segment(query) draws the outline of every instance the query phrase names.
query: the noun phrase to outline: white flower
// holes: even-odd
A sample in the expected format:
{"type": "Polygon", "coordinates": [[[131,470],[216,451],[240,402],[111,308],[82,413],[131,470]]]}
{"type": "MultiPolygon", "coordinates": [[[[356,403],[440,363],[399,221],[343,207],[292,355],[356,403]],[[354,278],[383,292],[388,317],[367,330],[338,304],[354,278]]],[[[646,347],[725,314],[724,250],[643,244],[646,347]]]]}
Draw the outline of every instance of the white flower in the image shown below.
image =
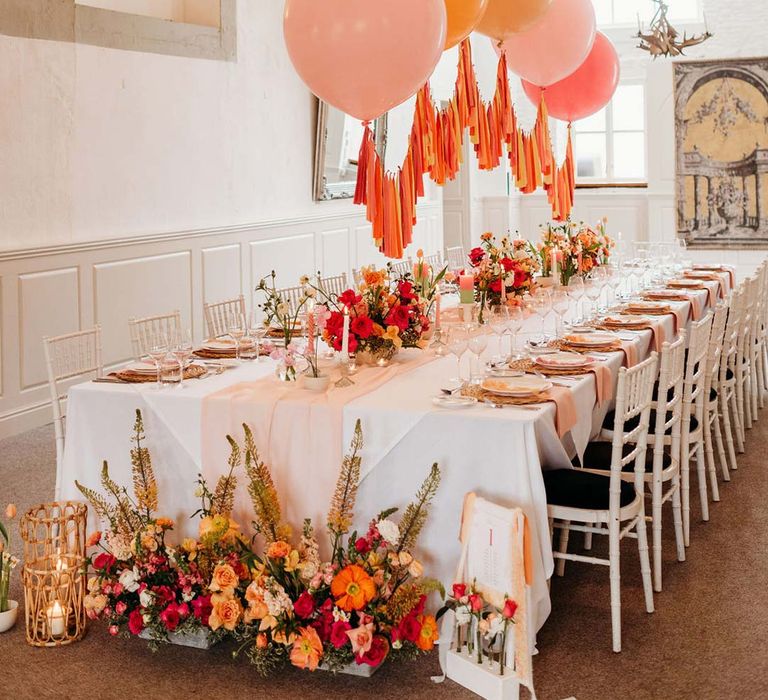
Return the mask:
{"type": "Polygon", "coordinates": [[[310,287],[307,287],[304,291],[305,296],[310,299],[315,297],[316,295],[316,290],[310,287]]]}
{"type": "Polygon", "coordinates": [[[491,639],[503,632],[504,624],[504,618],[500,615],[496,615],[490,620],[490,624],[489,629],[487,635],[486,635],[488,639],[491,639]]]}
{"type": "Polygon", "coordinates": [[[127,560],[132,557],[131,542],[127,537],[117,535],[113,533],[109,533],[106,538],[108,548],[115,557],[119,560],[127,560]]]}
{"type": "Polygon", "coordinates": [[[350,618],[350,614],[345,612],[337,607],[334,607],[332,614],[334,621],[337,622],[339,621],[348,622],[350,618]]]}
{"type": "Polygon", "coordinates": [[[144,613],[142,617],[145,625],[149,625],[152,621],[152,615],[148,613],[144,613]]]}
{"type": "Polygon", "coordinates": [[[202,485],[201,485],[196,488],[194,495],[196,498],[200,498],[204,495],[204,491],[202,485]]]}
{"type": "Polygon", "coordinates": [[[195,593],[193,591],[189,590],[188,592],[183,592],[182,597],[184,602],[189,602],[195,597],[195,593]]]}
{"type": "Polygon", "coordinates": [[[455,612],[456,619],[456,623],[460,625],[468,624],[471,620],[472,616],[470,612],[466,606],[462,606],[457,608],[455,612]]]}
{"type": "Polygon", "coordinates": [[[285,316],[289,313],[289,308],[288,304],[284,302],[280,302],[276,307],[276,311],[279,316],[285,316]]]}
{"type": "Polygon", "coordinates": [[[390,544],[394,546],[398,544],[400,537],[399,527],[393,522],[387,519],[379,521],[376,526],[377,529],[382,538],[390,544]]]}
{"type": "Polygon", "coordinates": [[[139,595],[141,607],[147,608],[151,606],[153,601],[153,594],[149,590],[145,589],[139,595]]]}
{"type": "Polygon", "coordinates": [[[119,578],[119,581],[125,590],[129,592],[135,592],[139,587],[138,579],[139,575],[137,569],[127,569],[123,571],[119,578]]]}
{"type": "Polygon", "coordinates": [[[309,277],[306,275],[302,275],[299,279],[300,286],[301,285],[305,285],[309,283],[309,277]]]}

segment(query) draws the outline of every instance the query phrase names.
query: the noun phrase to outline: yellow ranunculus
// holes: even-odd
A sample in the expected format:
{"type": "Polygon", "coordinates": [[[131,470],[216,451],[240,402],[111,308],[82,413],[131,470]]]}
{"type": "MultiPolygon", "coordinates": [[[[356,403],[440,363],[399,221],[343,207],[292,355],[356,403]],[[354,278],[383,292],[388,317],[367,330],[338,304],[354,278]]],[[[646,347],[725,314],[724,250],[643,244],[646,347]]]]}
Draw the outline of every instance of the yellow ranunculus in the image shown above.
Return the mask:
{"type": "Polygon", "coordinates": [[[402,341],[399,335],[400,332],[398,326],[388,326],[386,332],[382,335],[382,339],[389,340],[398,348],[402,348],[402,341]]]}

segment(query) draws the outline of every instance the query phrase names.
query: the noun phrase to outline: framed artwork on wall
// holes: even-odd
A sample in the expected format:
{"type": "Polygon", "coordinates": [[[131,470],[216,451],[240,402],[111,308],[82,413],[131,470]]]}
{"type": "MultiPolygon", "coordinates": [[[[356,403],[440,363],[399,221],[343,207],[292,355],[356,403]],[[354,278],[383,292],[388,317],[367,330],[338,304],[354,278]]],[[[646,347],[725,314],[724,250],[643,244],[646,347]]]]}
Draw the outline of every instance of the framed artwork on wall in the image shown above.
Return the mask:
{"type": "Polygon", "coordinates": [[[674,67],[675,109],[677,233],[692,247],[706,248],[741,247],[765,247],[768,241],[768,58],[675,62],[674,67]]]}

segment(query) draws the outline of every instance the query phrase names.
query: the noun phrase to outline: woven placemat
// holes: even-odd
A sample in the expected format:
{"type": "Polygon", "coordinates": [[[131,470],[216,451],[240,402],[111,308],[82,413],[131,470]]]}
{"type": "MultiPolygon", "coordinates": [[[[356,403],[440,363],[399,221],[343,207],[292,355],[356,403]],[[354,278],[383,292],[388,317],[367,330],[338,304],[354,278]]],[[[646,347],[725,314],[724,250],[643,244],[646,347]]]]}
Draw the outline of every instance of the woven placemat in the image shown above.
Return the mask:
{"type": "Polygon", "coordinates": [[[695,290],[699,290],[706,289],[705,285],[701,284],[693,285],[682,284],[671,282],[667,283],[667,289],[678,289],[695,290]]]}
{"type": "Polygon", "coordinates": [[[652,308],[634,309],[626,308],[621,313],[625,315],[631,315],[654,316],[665,315],[673,313],[671,307],[668,305],[652,308]]]}
{"type": "Polygon", "coordinates": [[[201,349],[195,350],[193,354],[197,357],[205,359],[221,359],[236,358],[236,352],[234,348],[230,350],[214,350],[203,348],[199,348],[201,349]]]}
{"type": "Polygon", "coordinates": [[[539,373],[545,376],[551,377],[580,375],[589,373],[593,369],[588,367],[577,367],[566,369],[557,369],[544,367],[536,363],[529,359],[515,360],[509,363],[510,369],[527,373],[539,373]]]}
{"type": "Polygon", "coordinates": [[[638,330],[651,328],[651,325],[647,321],[635,319],[629,319],[618,321],[611,321],[604,319],[603,321],[592,324],[595,329],[607,331],[615,331],[623,329],[630,330],[638,330]]]}
{"type": "Polygon", "coordinates": [[[712,281],[720,281],[720,276],[716,274],[712,274],[704,272],[703,274],[698,274],[695,272],[687,272],[683,275],[688,279],[696,280],[698,279],[712,281]]]}
{"type": "MultiPolygon", "coordinates": [[[[151,374],[139,373],[128,370],[114,372],[109,376],[114,376],[123,381],[131,383],[148,383],[157,381],[157,374],[151,374]]],[[[190,364],[184,371],[184,379],[193,379],[198,378],[206,374],[208,370],[203,366],[195,364],[190,364]]]]}
{"type": "Polygon", "coordinates": [[[503,396],[489,392],[480,386],[473,385],[465,387],[460,391],[463,396],[474,398],[481,402],[487,400],[497,404],[508,405],[524,405],[537,404],[553,400],[544,392],[523,397],[503,396]]]}
{"type": "Polygon", "coordinates": [[[667,295],[650,292],[643,294],[643,299],[650,301],[690,301],[690,298],[686,295],[683,294],[667,295]]]}
{"type": "Polygon", "coordinates": [[[580,347],[574,346],[562,340],[555,340],[550,342],[550,347],[569,352],[576,352],[582,354],[599,353],[616,351],[622,349],[621,341],[617,340],[611,343],[602,346],[580,347]]]}

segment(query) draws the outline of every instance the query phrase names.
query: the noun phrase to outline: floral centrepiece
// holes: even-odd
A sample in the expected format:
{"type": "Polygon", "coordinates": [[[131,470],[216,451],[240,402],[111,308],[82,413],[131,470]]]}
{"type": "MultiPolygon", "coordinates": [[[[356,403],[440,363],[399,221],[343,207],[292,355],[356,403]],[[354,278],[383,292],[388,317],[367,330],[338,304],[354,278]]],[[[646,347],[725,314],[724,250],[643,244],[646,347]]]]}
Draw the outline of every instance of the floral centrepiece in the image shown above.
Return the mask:
{"type": "Polygon", "coordinates": [[[566,286],[571,278],[576,275],[587,274],[595,268],[608,263],[612,251],[616,242],[606,233],[607,219],[603,217],[594,228],[581,222],[577,224],[569,220],[560,224],[549,224],[542,228],[541,239],[535,248],[541,261],[543,275],[551,277],[556,264],[559,283],[566,286]]]}
{"type": "Polygon", "coordinates": [[[487,308],[504,304],[514,305],[519,303],[519,298],[534,288],[534,274],[539,270],[539,262],[536,256],[532,255],[528,242],[524,240],[510,240],[507,236],[498,241],[489,231],[481,235],[481,245],[472,249],[468,255],[471,271],[474,276],[475,299],[480,303],[481,314],[487,308]]]}

